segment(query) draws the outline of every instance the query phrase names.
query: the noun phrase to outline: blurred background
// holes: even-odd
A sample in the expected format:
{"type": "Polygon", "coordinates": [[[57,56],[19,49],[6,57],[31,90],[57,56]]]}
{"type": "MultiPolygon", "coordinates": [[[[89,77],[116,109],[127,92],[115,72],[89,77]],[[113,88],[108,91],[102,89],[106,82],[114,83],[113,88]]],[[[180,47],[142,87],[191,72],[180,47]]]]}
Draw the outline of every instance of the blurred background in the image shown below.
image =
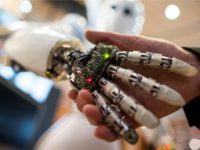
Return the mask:
{"type": "MultiPolygon", "coordinates": [[[[170,149],[176,149],[180,150],[189,149],[196,150],[200,149],[199,138],[199,130],[195,128],[190,129],[187,124],[183,112],[179,111],[176,115],[180,116],[177,124],[174,123],[174,116],[163,119],[161,126],[154,130],[142,128],[137,131],[141,136],[140,142],[136,146],[131,146],[123,142],[119,141],[112,143],[107,143],[95,138],[93,134],[94,129],[75,108],[68,98],[67,93],[72,87],[67,81],[54,83],[35,74],[30,72],[24,71],[18,63],[14,62],[9,66],[0,65],[0,146],[0,150],[13,149],[31,149],[48,150],[52,149],[65,150],[97,150],[97,148],[107,150],[125,150],[162,149],[164,145],[170,149]],[[81,123],[83,132],[79,132],[81,123]]],[[[80,39],[86,49],[92,45],[85,39],[84,34],[85,29],[92,28],[95,30],[119,32],[129,34],[138,34],[165,39],[169,40],[181,46],[200,47],[200,0],[0,0],[0,56],[5,56],[4,43],[12,34],[29,26],[40,27],[38,26],[48,25],[55,31],[72,35],[80,39]]]]}
{"type": "MultiPolygon", "coordinates": [[[[143,35],[151,36],[155,37],[164,38],[172,41],[180,45],[199,46],[199,40],[200,34],[198,29],[200,23],[199,19],[199,15],[200,11],[199,6],[200,0],[142,0],[143,5],[139,4],[136,9],[140,12],[144,11],[144,18],[139,17],[135,18],[138,24],[143,24],[143,30],[139,29],[143,35]]],[[[95,25],[93,20],[98,20],[99,13],[103,13],[100,7],[106,0],[70,0],[14,0],[0,0],[1,14],[1,24],[9,23],[9,20],[17,19],[29,21],[40,21],[38,22],[51,21],[60,19],[67,13],[76,13],[80,14],[90,20],[89,24],[95,25]],[[5,11],[9,17],[6,20],[6,16],[2,13],[5,11]]],[[[113,6],[116,0],[113,0],[113,6]]],[[[137,1],[135,0],[129,0],[132,1],[137,1]]],[[[106,9],[106,6],[103,7],[106,9]]]]}

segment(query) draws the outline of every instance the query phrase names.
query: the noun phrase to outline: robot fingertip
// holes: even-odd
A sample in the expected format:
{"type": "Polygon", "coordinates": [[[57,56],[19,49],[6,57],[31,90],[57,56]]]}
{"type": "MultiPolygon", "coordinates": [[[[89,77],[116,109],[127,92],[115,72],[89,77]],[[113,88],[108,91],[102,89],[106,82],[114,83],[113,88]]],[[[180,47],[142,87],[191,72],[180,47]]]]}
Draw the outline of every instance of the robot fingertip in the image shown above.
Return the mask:
{"type": "Polygon", "coordinates": [[[198,71],[197,70],[196,68],[191,66],[192,67],[189,67],[187,71],[184,75],[189,77],[192,76],[196,75],[198,71]]]}
{"type": "Polygon", "coordinates": [[[137,132],[132,129],[130,129],[124,137],[125,140],[130,144],[136,144],[137,143],[139,138],[137,133],[135,133],[137,132]]]}
{"type": "Polygon", "coordinates": [[[143,125],[149,128],[154,128],[158,126],[159,125],[159,121],[157,117],[152,113],[145,108],[141,105],[138,106],[138,111],[137,111],[135,116],[135,120],[142,125],[143,125]]]}

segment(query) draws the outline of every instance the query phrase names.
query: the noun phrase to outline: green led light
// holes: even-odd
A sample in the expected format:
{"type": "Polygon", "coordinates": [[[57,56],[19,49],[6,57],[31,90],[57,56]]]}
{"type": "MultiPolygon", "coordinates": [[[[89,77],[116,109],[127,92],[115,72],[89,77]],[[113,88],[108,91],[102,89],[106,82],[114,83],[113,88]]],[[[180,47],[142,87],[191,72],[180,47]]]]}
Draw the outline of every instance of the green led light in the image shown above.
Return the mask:
{"type": "Polygon", "coordinates": [[[52,76],[52,74],[48,71],[46,71],[45,74],[48,78],[51,78],[52,76]]]}
{"type": "Polygon", "coordinates": [[[106,59],[110,58],[110,54],[108,53],[104,53],[103,56],[104,59],[106,60],[106,59]]]}

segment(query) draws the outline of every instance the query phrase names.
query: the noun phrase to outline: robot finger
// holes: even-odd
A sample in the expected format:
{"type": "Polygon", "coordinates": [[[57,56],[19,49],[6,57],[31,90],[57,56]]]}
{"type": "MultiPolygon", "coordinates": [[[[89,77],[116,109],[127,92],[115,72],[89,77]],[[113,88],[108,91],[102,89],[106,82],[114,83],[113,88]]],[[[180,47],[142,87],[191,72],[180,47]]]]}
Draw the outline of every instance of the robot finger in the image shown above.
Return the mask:
{"type": "Polygon", "coordinates": [[[110,82],[103,78],[101,78],[99,82],[99,87],[100,85],[101,89],[105,95],[109,97],[115,105],[117,105],[126,113],[133,119],[142,125],[144,125],[150,128],[152,128],[156,127],[159,123],[157,118],[149,111],[141,105],[140,104],[136,102],[136,100],[128,96],[123,92],[114,84],[110,82]]]}
{"type": "Polygon", "coordinates": [[[140,74],[136,73],[129,69],[125,69],[117,66],[111,65],[106,70],[108,74],[112,77],[116,77],[120,79],[124,82],[128,83],[134,86],[138,86],[142,88],[145,92],[154,96],[159,100],[161,100],[168,103],[172,105],[178,106],[182,106],[186,103],[185,102],[183,98],[178,92],[171,88],[165,85],[157,83],[157,82],[152,79],[147,78],[143,76],[140,74]]]}
{"type": "Polygon", "coordinates": [[[92,94],[94,103],[95,103],[100,110],[104,118],[105,123],[109,126],[112,127],[115,132],[120,136],[124,138],[127,142],[131,144],[135,144],[138,140],[138,136],[137,134],[130,126],[125,120],[125,118],[121,113],[119,109],[116,105],[110,105],[110,104],[106,98],[101,95],[96,89],[92,94]]]}
{"type": "Polygon", "coordinates": [[[173,57],[173,58],[162,56],[162,54],[154,53],[146,52],[148,53],[143,53],[139,51],[135,51],[129,52],[125,51],[121,51],[116,53],[116,59],[123,62],[127,61],[136,64],[142,64],[157,68],[161,68],[164,70],[168,70],[172,72],[173,72],[187,76],[192,76],[196,74],[197,73],[197,69],[186,62],[183,61],[179,59],[173,57]]]}

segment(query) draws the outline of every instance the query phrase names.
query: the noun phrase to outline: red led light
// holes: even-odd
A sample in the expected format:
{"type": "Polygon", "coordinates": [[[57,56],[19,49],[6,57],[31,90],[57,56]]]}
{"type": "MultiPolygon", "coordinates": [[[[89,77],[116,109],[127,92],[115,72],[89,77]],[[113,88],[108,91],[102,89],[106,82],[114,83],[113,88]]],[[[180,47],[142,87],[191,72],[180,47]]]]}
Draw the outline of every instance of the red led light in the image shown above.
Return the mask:
{"type": "Polygon", "coordinates": [[[85,79],[88,84],[91,84],[93,80],[93,78],[91,77],[89,77],[85,79]]]}

